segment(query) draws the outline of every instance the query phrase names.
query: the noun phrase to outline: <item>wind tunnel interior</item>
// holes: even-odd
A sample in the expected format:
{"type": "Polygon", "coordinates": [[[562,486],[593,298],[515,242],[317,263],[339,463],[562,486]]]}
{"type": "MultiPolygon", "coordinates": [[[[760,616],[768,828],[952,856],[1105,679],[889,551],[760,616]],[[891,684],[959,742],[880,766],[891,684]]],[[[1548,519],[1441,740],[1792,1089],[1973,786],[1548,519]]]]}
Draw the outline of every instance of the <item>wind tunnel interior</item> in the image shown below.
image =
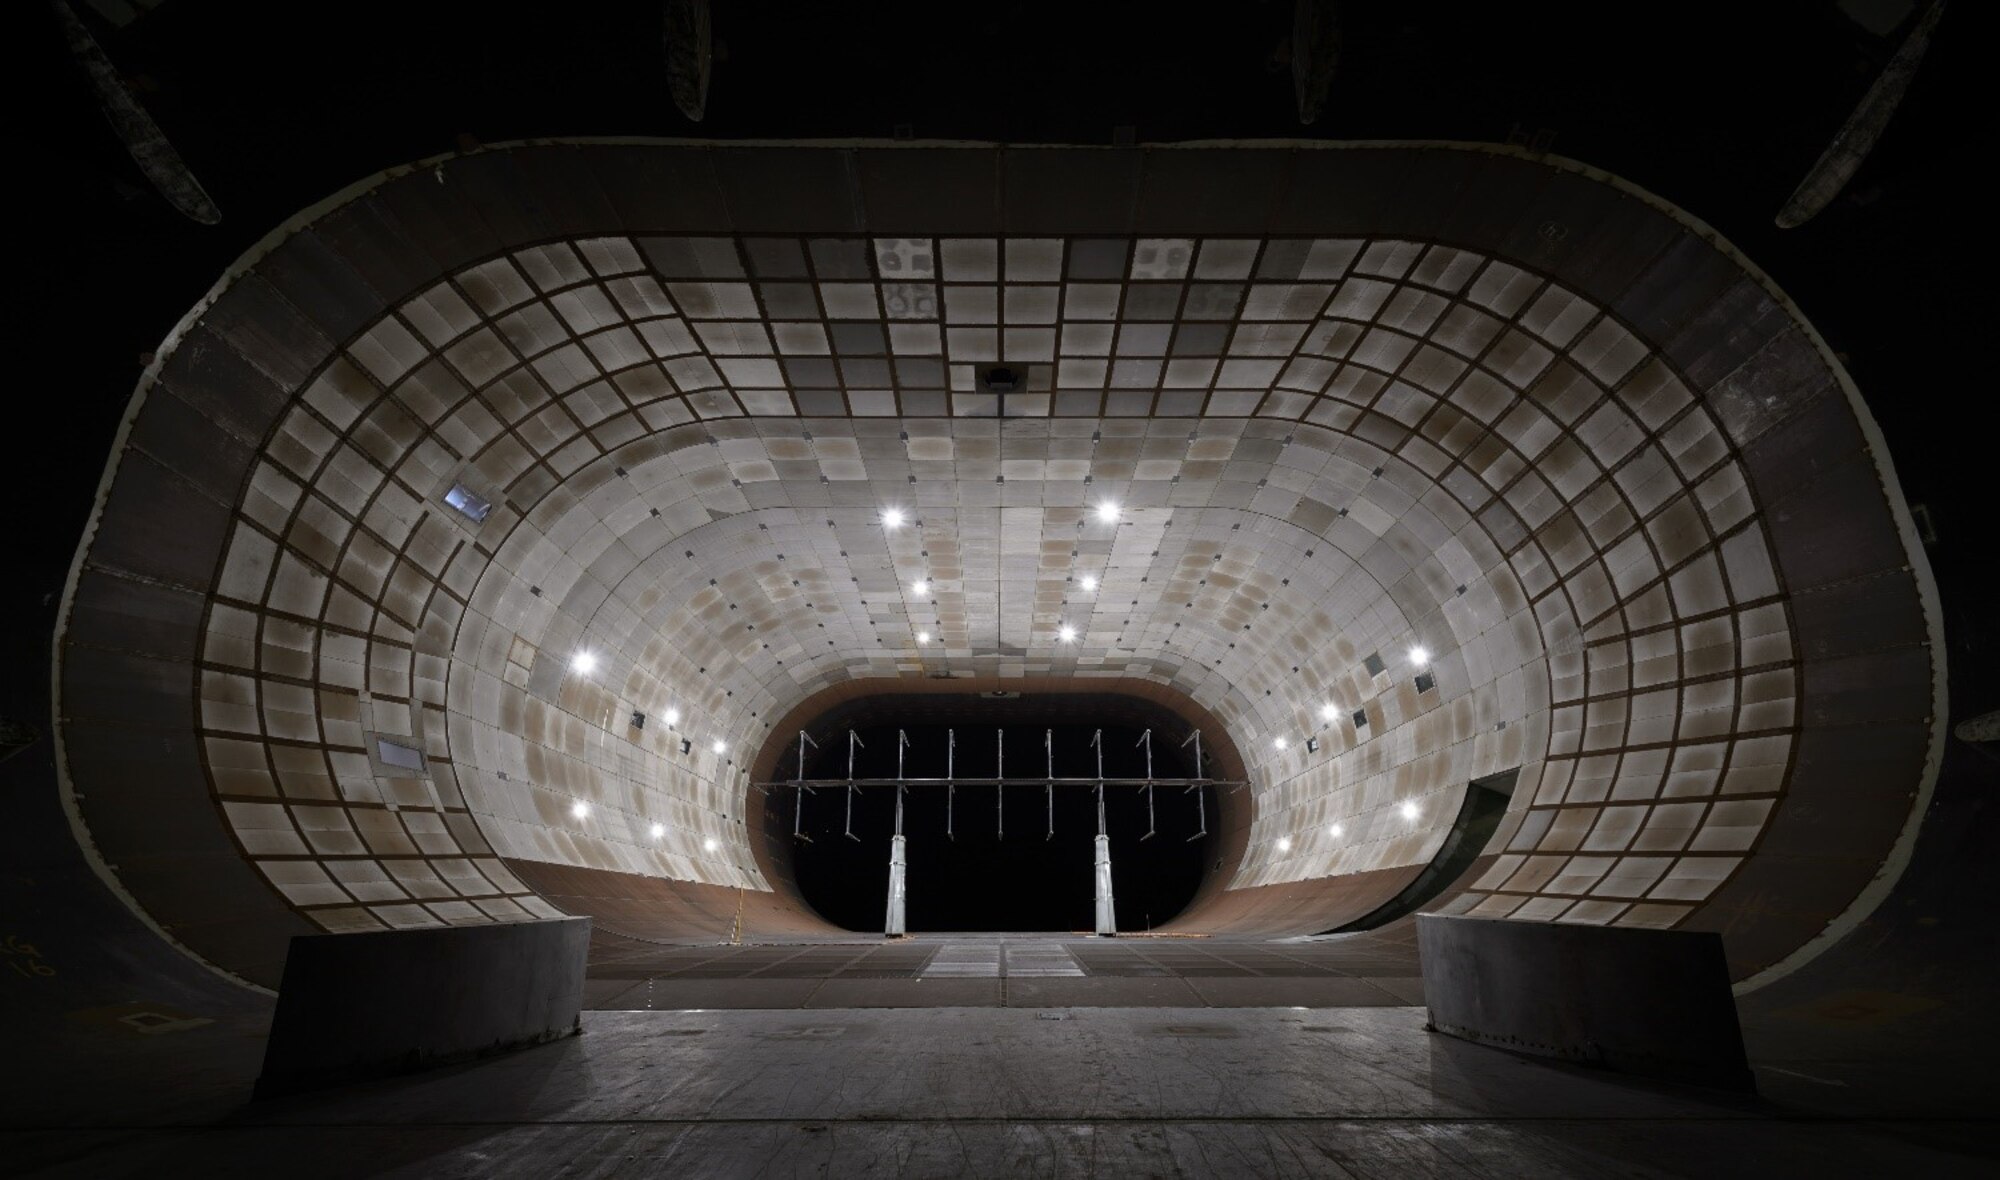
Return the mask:
{"type": "Polygon", "coordinates": [[[242,980],[274,982],[289,937],[588,914],[602,931],[664,941],[812,937],[841,929],[804,902],[790,814],[751,797],[801,728],[920,725],[914,716],[822,720],[890,684],[934,696],[1073,687],[1152,700],[1233,746],[1243,795],[1221,792],[1193,901],[1164,928],[1252,937],[1317,934],[1361,920],[1415,888],[1453,838],[1471,781],[1518,771],[1518,787],[1468,868],[1425,905],[1485,917],[1727,931],[1735,977],[1793,965],[1861,919],[1901,869],[1936,766],[1942,669],[1922,556],[1863,404],[1825,346],[1770,283],[1674,209],[1579,165],[1462,145],[1156,146],[1116,156],[1079,149],[709,146],[575,142],[501,147],[379,178],[276,233],[179,329],[141,384],[67,593],[56,641],[58,773],[74,830],[99,877],[164,937],[242,980]],[[1030,385],[1005,401],[968,385],[1005,341],[1030,385]],[[1560,198],[1580,232],[1552,254],[1523,210],[1560,198]],[[530,179],[547,220],[495,222],[530,179]],[[1232,199],[1210,203],[1206,179],[1228,173],[1232,199]]]}

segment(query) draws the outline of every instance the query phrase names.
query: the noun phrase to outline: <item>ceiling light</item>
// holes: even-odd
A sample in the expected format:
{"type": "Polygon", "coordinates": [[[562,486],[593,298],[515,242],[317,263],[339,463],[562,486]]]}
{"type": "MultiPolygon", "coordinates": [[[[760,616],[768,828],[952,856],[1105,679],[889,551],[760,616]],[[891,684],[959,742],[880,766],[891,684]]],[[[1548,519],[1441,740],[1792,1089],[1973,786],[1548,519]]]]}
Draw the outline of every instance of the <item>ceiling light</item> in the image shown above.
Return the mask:
{"type": "Polygon", "coordinates": [[[920,596],[927,595],[930,589],[930,583],[925,579],[919,578],[912,583],[912,590],[915,594],[920,596]]]}
{"type": "Polygon", "coordinates": [[[905,522],[905,515],[902,510],[894,508],[884,509],[881,515],[881,521],[885,528],[894,530],[902,526],[905,522]]]}
{"type": "Polygon", "coordinates": [[[921,631],[917,633],[916,642],[921,645],[930,643],[931,636],[928,631],[921,631]]]}
{"type": "Polygon", "coordinates": [[[1334,704],[1328,703],[1323,705],[1320,710],[1320,716],[1323,721],[1331,723],[1337,719],[1339,712],[1338,707],[1334,704]]]}
{"type": "Polygon", "coordinates": [[[1343,835],[1343,826],[1337,822],[1329,826],[1328,832],[1330,836],[1337,838],[1343,835]]]}
{"type": "Polygon", "coordinates": [[[652,825],[650,830],[652,838],[656,840],[663,838],[665,831],[665,825],[658,823],[652,825]]]}
{"type": "Polygon", "coordinates": [[[1100,522],[1113,523],[1118,521],[1120,513],[1119,507],[1115,502],[1106,501],[1099,504],[1096,510],[1097,517],[1100,522]]]}
{"type": "Polygon", "coordinates": [[[718,738],[713,741],[711,746],[712,752],[719,755],[725,753],[728,747],[726,742],[722,739],[718,738]]]}
{"type": "Polygon", "coordinates": [[[713,853],[718,849],[719,843],[715,838],[711,837],[704,840],[703,845],[705,851],[713,853]]]}
{"type": "Polygon", "coordinates": [[[1288,853],[1291,849],[1292,843],[1289,837],[1280,837],[1276,842],[1277,850],[1281,853],[1288,853]]]}
{"type": "Polygon", "coordinates": [[[572,667],[575,671],[587,674],[595,669],[597,661],[593,653],[586,651],[579,651],[573,656],[572,667]]]}
{"type": "Polygon", "coordinates": [[[1412,801],[1407,801],[1400,805],[1400,813],[1403,818],[1407,820],[1415,820],[1419,814],[1419,809],[1416,803],[1412,801]]]}
{"type": "Polygon", "coordinates": [[[1076,637],[1076,631],[1074,627],[1064,623],[1059,629],[1058,633],[1058,637],[1060,641],[1065,643],[1073,641],[1076,637]]]}
{"type": "Polygon", "coordinates": [[[581,819],[585,818],[588,814],[588,806],[583,802],[579,801],[574,803],[571,809],[571,813],[574,818],[581,819]]]}
{"type": "Polygon", "coordinates": [[[1086,592],[1092,592],[1096,590],[1098,585],[1098,580],[1094,575],[1084,574],[1080,580],[1081,588],[1086,592]]]}
{"type": "Polygon", "coordinates": [[[675,726],[680,722],[681,716],[680,711],[676,708],[670,707],[664,711],[663,715],[664,723],[670,727],[675,726]]]}
{"type": "Polygon", "coordinates": [[[1274,746],[1279,750],[1285,750],[1289,744],[1285,737],[1280,736],[1274,739],[1274,746]]]}
{"type": "Polygon", "coordinates": [[[1423,646],[1419,645],[1410,648],[1407,654],[1410,661],[1415,667],[1425,667],[1429,661],[1429,654],[1423,646]]]}

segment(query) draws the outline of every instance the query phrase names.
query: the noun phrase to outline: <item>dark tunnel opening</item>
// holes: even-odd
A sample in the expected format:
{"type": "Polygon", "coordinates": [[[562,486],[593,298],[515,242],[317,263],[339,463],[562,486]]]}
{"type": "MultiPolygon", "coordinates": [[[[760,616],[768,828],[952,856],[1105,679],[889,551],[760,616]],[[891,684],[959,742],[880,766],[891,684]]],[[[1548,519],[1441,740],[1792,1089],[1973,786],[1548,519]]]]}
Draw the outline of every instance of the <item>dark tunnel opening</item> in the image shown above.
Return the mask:
{"type": "MultiPolygon", "coordinates": [[[[922,782],[904,791],[908,928],[912,931],[1088,931],[1093,921],[1093,850],[1098,827],[1097,789],[1086,785],[948,785],[922,782]]],[[[1104,777],[1140,779],[1148,774],[1143,727],[1124,724],[875,724],[857,726],[852,772],[856,778],[896,778],[898,733],[908,736],[901,774],[910,779],[947,777],[1029,779],[1048,776],[1086,780],[1099,774],[1094,737],[1101,733],[1104,777]]],[[[1215,788],[1173,785],[1147,789],[1133,785],[1108,785],[1103,792],[1120,930],[1146,930],[1166,922],[1188,907],[1211,865],[1219,818],[1215,788]]],[[[800,897],[829,921],[856,932],[883,930],[897,790],[877,785],[853,790],[835,786],[805,795],[790,853],[800,897]]],[[[848,729],[829,729],[805,762],[807,779],[844,779],[848,773],[848,729]]],[[[1152,736],[1152,775],[1170,779],[1194,778],[1192,753],[1177,746],[1184,733],[1155,731],[1152,736]]],[[[782,811],[789,827],[798,791],[779,787],[766,804],[782,811]]],[[[796,755],[783,769],[797,773],[796,755]]]]}

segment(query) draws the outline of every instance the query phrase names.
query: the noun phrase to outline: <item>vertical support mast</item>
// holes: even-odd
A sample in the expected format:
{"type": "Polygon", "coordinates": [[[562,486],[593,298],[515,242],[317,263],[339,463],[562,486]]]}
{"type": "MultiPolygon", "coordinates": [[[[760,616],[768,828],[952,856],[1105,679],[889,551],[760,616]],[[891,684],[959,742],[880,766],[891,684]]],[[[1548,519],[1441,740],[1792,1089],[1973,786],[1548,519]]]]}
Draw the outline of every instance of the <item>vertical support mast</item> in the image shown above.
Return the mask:
{"type": "Polygon", "coordinates": [[[905,780],[904,754],[910,743],[905,732],[899,729],[898,738],[894,832],[892,836],[885,928],[885,937],[903,937],[906,933],[906,839],[903,831],[905,780]]]}
{"type": "Polygon", "coordinates": [[[794,826],[793,834],[796,839],[811,843],[811,837],[802,831],[803,796],[811,790],[803,785],[805,778],[804,772],[805,752],[808,745],[818,747],[803,728],[799,733],[800,741],[796,776],[794,826]]]}
{"type": "MultiPolygon", "coordinates": [[[[1004,841],[1004,782],[996,786],[996,838],[1004,841]]],[[[996,729],[997,747],[997,779],[1004,780],[1004,729],[996,729]]]]}
{"type": "Polygon", "coordinates": [[[1095,933],[1100,936],[1116,935],[1115,905],[1113,896],[1110,847],[1106,819],[1104,788],[1102,730],[1097,730],[1091,743],[1097,752],[1097,787],[1098,833],[1095,839],[1095,933]]]}
{"type": "MultiPolygon", "coordinates": [[[[1197,792],[1198,813],[1200,824],[1200,829],[1195,836],[1188,837],[1187,843],[1207,836],[1205,812],[1205,795],[1201,793],[1203,784],[1197,781],[1183,792],[1192,791],[1197,792]]],[[[1198,780],[1204,778],[1202,760],[1200,731],[1196,728],[1182,743],[1183,749],[1191,740],[1195,747],[1195,756],[1194,777],[1198,780]]]]}
{"type": "Polygon", "coordinates": [[[854,782],[854,755],[857,747],[865,748],[865,743],[861,742],[856,732],[850,729],[849,737],[847,797],[846,806],[846,835],[848,839],[858,842],[859,838],[852,833],[852,807],[855,787],[854,782]]]}
{"type": "Polygon", "coordinates": [[[955,753],[955,731],[948,728],[947,775],[947,839],[955,842],[955,835],[953,831],[953,806],[955,790],[955,775],[954,771],[955,753]]]}
{"type": "Polygon", "coordinates": [[[1046,787],[1048,815],[1048,826],[1045,840],[1053,840],[1053,787],[1054,783],[1052,741],[1052,729],[1045,730],[1045,745],[1047,782],[1046,787]]]}
{"type": "Polygon", "coordinates": [[[1146,770],[1145,790],[1147,798],[1149,827],[1146,834],[1140,838],[1142,842],[1151,838],[1156,834],[1156,821],[1154,791],[1152,752],[1150,742],[1151,731],[1149,727],[1142,734],[1142,738],[1134,745],[1143,745],[1145,750],[1146,770]]]}

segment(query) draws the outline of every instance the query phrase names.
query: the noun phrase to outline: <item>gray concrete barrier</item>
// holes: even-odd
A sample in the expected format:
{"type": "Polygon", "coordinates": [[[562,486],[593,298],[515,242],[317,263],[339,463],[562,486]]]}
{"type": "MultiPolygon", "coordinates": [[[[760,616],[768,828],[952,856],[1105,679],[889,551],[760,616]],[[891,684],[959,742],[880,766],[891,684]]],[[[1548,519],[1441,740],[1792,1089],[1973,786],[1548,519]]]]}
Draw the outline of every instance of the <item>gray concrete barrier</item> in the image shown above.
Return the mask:
{"type": "Polygon", "coordinates": [[[1601,1065],[1614,1070],[1722,1088],[1751,1091],[1756,1087],[1746,1059],[1720,936],[1709,933],[1422,915],[1418,917],[1418,947],[1431,1027],[1438,1032],[1517,1052],[1601,1065]]]}
{"type": "Polygon", "coordinates": [[[257,1093],[259,1098],[429,1068],[579,1033],[580,1011],[590,926],[588,917],[503,924],[292,938],[257,1093]]]}

